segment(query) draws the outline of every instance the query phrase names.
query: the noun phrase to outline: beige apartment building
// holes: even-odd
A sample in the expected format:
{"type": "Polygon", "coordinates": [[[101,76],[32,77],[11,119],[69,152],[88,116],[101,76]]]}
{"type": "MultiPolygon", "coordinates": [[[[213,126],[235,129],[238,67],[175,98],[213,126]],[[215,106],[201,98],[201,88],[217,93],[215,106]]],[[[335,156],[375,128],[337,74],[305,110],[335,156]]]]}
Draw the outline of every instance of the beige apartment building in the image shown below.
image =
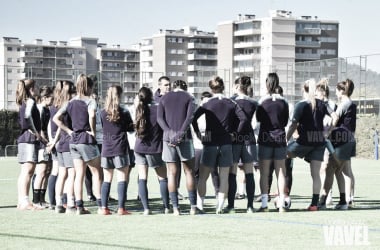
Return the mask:
{"type": "Polygon", "coordinates": [[[157,89],[157,82],[158,78],[164,75],[168,76],[172,81],[177,80],[183,80],[187,82],[189,87],[189,92],[198,98],[203,91],[208,90],[205,84],[212,76],[216,75],[217,67],[217,38],[215,32],[206,32],[198,30],[196,27],[187,27],[177,30],[163,30],[149,38],[144,38],[141,42],[140,52],[141,74],[142,84],[157,89]]]}
{"type": "MultiPolygon", "coordinates": [[[[280,82],[286,95],[292,102],[301,98],[300,86],[302,81],[312,77],[316,78],[320,78],[319,62],[316,63],[315,74],[310,73],[309,69],[304,70],[302,62],[312,62],[320,60],[338,57],[338,45],[339,23],[336,21],[320,20],[316,17],[304,16],[299,18],[293,17],[290,11],[275,10],[270,12],[268,17],[258,18],[254,15],[239,15],[236,20],[223,22],[219,23],[217,28],[218,38],[218,70],[230,71],[232,81],[242,75],[249,75],[252,79],[254,96],[260,96],[266,93],[265,81],[266,77],[269,72],[277,72],[280,78],[280,82]],[[303,74],[307,70],[308,74],[303,74]]],[[[331,77],[337,76],[335,72],[331,72],[331,77]]]]}

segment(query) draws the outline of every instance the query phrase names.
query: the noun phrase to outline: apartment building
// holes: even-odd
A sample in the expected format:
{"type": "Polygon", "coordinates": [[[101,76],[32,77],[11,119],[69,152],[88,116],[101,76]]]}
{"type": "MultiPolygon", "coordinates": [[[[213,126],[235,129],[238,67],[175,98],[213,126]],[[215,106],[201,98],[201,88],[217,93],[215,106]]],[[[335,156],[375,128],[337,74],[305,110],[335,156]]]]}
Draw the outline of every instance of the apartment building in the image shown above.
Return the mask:
{"type": "Polygon", "coordinates": [[[104,98],[106,95],[108,87],[114,85],[121,85],[124,91],[123,98],[123,103],[127,105],[132,105],[140,87],[140,54],[138,50],[120,48],[120,45],[117,45],[109,47],[105,44],[98,44],[97,53],[98,66],[99,70],[99,87],[98,92],[100,96],[104,98]]]}
{"type": "Polygon", "coordinates": [[[71,46],[65,41],[50,41],[45,45],[41,39],[37,39],[32,43],[23,43],[19,38],[3,37],[0,46],[0,86],[2,94],[0,98],[0,109],[6,109],[13,110],[17,109],[15,98],[17,84],[20,79],[31,78],[37,81],[38,86],[46,85],[50,86],[54,86],[57,79],[75,81],[77,75],[85,71],[86,65],[86,57],[85,48],[81,47],[71,46]]]}
{"type": "MultiPolygon", "coordinates": [[[[253,82],[253,90],[254,96],[260,96],[266,93],[265,81],[266,77],[269,72],[277,72],[280,78],[280,82],[287,97],[292,101],[299,100],[302,96],[300,92],[300,81],[312,77],[319,78],[320,74],[311,74],[305,75],[304,72],[309,72],[309,68],[302,68],[302,66],[310,67],[310,63],[302,64],[304,62],[314,62],[320,60],[338,57],[338,39],[339,23],[336,21],[320,20],[316,17],[313,18],[306,16],[298,18],[292,16],[291,11],[275,10],[269,12],[269,17],[258,18],[254,15],[239,15],[236,20],[218,23],[218,70],[224,69],[230,71],[231,78],[230,82],[242,75],[247,75],[251,77],[253,82]]],[[[331,71],[331,77],[337,74],[331,71]]],[[[314,64],[319,65],[320,61],[314,64]]]]}
{"type": "Polygon", "coordinates": [[[167,75],[172,80],[183,80],[187,82],[189,86],[189,92],[193,93],[197,99],[201,92],[208,89],[204,86],[212,76],[216,74],[217,66],[217,38],[215,32],[206,32],[198,30],[196,27],[187,27],[177,30],[162,30],[153,36],[142,40],[140,49],[141,75],[142,84],[157,89],[157,79],[163,75],[167,75]]]}

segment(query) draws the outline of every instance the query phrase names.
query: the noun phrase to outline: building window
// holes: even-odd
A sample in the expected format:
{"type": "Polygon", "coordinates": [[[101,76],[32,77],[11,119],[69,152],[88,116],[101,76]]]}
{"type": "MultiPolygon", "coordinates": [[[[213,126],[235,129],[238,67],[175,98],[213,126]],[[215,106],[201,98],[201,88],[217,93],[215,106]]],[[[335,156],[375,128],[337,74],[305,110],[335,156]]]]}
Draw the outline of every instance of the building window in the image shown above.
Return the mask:
{"type": "Polygon", "coordinates": [[[10,79],[8,79],[7,82],[8,85],[11,85],[13,81],[10,79]]]}
{"type": "Polygon", "coordinates": [[[78,61],[78,65],[83,65],[83,61],[78,61]]]}
{"type": "Polygon", "coordinates": [[[177,54],[177,50],[175,49],[170,49],[169,52],[171,54],[177,54]]]}
{"type": "Polygon", "coordinates": [[[179,43],[183,43],[184,41],[184,39],[182,38],[177,38],[177,42],[179,43]]]}
{"type": "Polygon", "coordinates": [[[177,72],[169,72],[169,76],[177,76],[177,72]]]}
{"type": "Polygon", "coordinates": [[[12,69],[8,68],[7,71],[7,73],[12,73],[12,69]]]}
{"type": "Polygon", "coordinates": [[[12,58],[8,58],[7,61],[9,63],[13,62],[12,61],[12,58]]]}
{"type": "Polygon", "coordinates": [[[12,51],[12,47],[7,47],[7,51],[12,51]]]}

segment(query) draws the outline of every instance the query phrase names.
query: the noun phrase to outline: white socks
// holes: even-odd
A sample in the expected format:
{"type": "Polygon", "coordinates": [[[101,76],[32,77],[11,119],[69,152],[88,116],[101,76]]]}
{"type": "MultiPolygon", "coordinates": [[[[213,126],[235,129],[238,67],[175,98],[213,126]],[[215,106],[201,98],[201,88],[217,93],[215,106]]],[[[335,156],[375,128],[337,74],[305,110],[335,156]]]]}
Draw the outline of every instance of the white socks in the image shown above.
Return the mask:
{"type": "Polygon", "coordinates": [[[265,208],[268,207],[268,194],[262,194],[261,196],[261,200],[262,204],[261,207],[265,208]]]}

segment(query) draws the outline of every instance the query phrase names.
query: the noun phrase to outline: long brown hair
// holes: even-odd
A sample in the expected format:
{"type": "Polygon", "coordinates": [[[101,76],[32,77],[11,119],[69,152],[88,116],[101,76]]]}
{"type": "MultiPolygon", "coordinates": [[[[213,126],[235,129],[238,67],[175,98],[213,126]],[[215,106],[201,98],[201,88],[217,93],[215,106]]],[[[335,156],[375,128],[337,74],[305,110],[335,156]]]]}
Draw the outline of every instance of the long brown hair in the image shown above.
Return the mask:
{"type": "Polygon", "coordinates": [[[139,102],[136,108],[135,127],[137,137],[142,139],[146,136],[147,132],[147,124],[149,120],[149,104],[152,103],[153,99],[153,94],[150,88],[145,87],[141,87],[139,91],[138,96],[138,100],[139,102]]]}
{"type": "Polygon", "coordinates": [[[347,80],[338,83],[337,85],[337,89],[339,90],[343,90],[343,94],[349,97],[352,95],[354,88],[354,84],[352,80],[348,79],[345,79],[347,80]]]}
{"type": "Polygon", "coordinates": [[[314,79],[310,79],[306,81],[303,87],[306,93],[308,93],[308,100],[310,101],[312,109],[314,112],[316,105],[315,92],[316,88],[316,84],[314,79]]]}
{"type": "Polygon", "coordinates": [[[107,114],[107,119],[111,122],[117,122],[120,118],[120,110],[119,112],[120,104],[120,100],[122,92],[122,88],[118,85],[114,85],[110,87],[109,87],[107,91],[107,94],[105,102],[105,110],[107,114]]]}
{"type": "Polygon", "coordinates": [[[92,90],[94,83],[91,79],[84,74],[80,74],[77,79],[76,86],[76,88],[78,96],[90,96],[92,92],[92,90]]]}
{"type": "Polygon", "coordinates": [[[76,93],[75,92],[75,90],[74,83],[70,81],[63,81],[62,85],[62,89],[60,93],[59,99],[56,107],[59,108],[65,103],[69,101],[71,98],[72,94],[76,93]]]}
{"type": "Polygon", "coordinates": [[[35,81],[32,79],[28,79],[26,80],[20,80],[18,83],[16,91],[16,103],[20,106],[29,98],[31,97],[30,90],[34,88],[35,86],[35,81]]]}
{"type": "Polygon", "coordinates": [[[38,99],[38,103],[41,103],[43,100],[43,98],[51,97],[53,93],[53,89],[49,86],[44,85],[44,86],[41,87],[39,91],[38,99]]]}
{"type": "Polygon", "coordinates": [[[55,88],[54,86],[53,97],[53,102],[52,106],[57,108],[60,103],[60,97],[63,86],[63,81],[59,80],[56,83],[55,88]]]}

